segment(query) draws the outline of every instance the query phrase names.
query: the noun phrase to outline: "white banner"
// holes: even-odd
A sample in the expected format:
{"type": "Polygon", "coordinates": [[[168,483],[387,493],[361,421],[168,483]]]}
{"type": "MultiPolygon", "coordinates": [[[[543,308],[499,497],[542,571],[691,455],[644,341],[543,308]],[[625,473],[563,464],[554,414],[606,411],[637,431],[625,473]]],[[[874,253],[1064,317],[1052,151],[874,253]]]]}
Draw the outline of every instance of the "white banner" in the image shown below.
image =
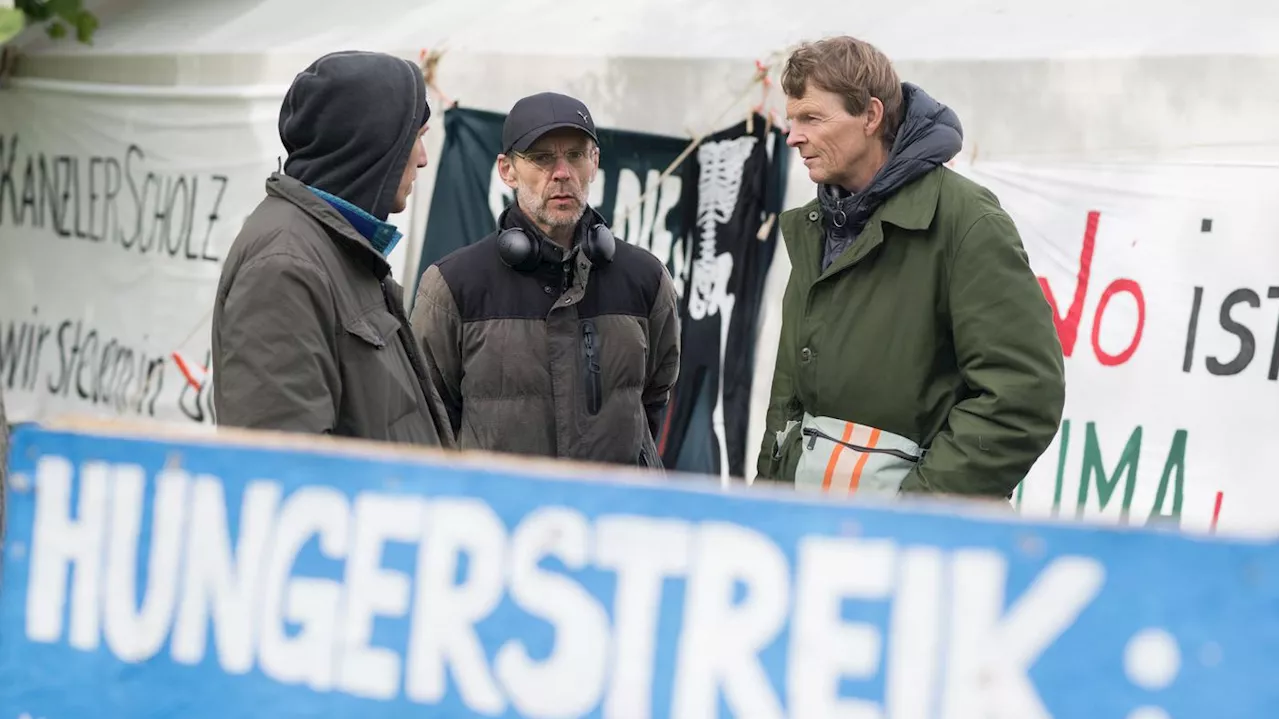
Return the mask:
{"type": "Polygon", "coordinates": [[[186,422],[210,422],[210,397],[191,388],[172,354],[178,350],[198,366],[208,363],[208,321],[224,254],[247,215],[262,198],[264,182],[281,151],[274,131],[279,99],[120,97],[12,88],[0,96],[0,376],[11,421],[40,419],[67,413],[136,416],[186,422]]]}
{"type": "Polygon", "coordinates": [[[1277,527],[1277,438],[1280,434],[1277,388],[1278,288],[1277,166],[1230,163],[1156,162],[1120,164],[980,163],[956,168],[995,192],[1016,223],[1054,310],[1067,360],[1067,402],[1058,436],[1014,498],[1024,512],[1137,524],[1175,517],[1183,529],[1209,530],[1220,506],[1219,530],[1274,532],[1277,527]]]}

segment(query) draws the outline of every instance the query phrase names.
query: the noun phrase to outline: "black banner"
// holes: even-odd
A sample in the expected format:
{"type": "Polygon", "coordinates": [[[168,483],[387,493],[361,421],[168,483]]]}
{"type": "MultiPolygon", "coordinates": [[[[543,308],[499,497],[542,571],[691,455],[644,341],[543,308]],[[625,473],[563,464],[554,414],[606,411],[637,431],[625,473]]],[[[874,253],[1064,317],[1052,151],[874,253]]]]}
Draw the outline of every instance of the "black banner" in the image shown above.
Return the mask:
{"type": "MultiPolygon", "coordinates": [[[[705,139],[669,177],[660,176],[689,145],[688,139],[600,128],[600,171],[589,192],[589,203],[605,217],[617,238],[648,249],[668,266],[682,300],[682,370],[658,441],[667,468],[719,475],[726,461],[731,474],[742,477],[759,311],[765,279],[777,243],[776,224],[761,241],[757,236],[764,220],[780,209],[786,170],[785,138],[776,129],[765,135],[765,122],[757,115],[748,134],[746,121],[705,139]]],[[[445,134],[418,273],[456,249],[479,240],[495,230],[497,216],[513,201],[512,192],[496,174],[496,158],[500,151],[503,114],[452,107],[444,114],[445,134]]]]}
{"type": "Polygon", "coordinates": [[[705,138],[683,166],[685,194],[682,204],[690,239],[682,245],[688,258],[680,264],[689,269],[682,298],[682,357],[680,377],[658,442],[665,466],[719,475],[744,476],[750,405],[760,311],[766,278],[778,241],[776,215],[780,210],[785,186],[787,155],[784,136],[758,117],[705,138]]]}

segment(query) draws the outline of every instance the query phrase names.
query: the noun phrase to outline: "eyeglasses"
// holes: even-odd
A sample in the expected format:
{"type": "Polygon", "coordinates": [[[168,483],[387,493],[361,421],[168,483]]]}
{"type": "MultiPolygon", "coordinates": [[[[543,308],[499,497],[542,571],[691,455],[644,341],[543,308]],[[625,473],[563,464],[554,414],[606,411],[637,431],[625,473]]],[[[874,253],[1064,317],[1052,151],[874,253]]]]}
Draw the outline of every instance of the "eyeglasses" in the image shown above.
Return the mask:
{"type": "Polygon", "coordinates": [[[562,154],[544,151],[537,151],[528,153],[514,152],[513,154],[532,163],[545,171],[552,171],[557,165],[562,157],[569,166],[575,169],[582,169],[588,166],[595,148],[588,150],[570,150],[562,154]]]}

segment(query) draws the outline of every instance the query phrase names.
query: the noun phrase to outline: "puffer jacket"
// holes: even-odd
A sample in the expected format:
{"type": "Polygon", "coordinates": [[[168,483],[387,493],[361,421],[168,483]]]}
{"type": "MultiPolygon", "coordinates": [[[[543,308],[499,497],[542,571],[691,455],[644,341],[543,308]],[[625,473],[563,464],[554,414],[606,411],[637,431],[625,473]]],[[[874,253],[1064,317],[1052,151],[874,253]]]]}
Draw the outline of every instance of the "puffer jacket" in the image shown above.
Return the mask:
{"type": "MultiPolygon", "coordinates": [[[[679,317],[674,286],[664,266],[648,251],[619,241],[612,261],[595,266],[577,244],[564,255],[563,261],[547,261],[531,273],[522,273],[501,262],[495,233],[436,262],[423,273],[410,320],[434,386],[446,405],[459,449],[476,449],[659,468],[660,462],[654,437],[679,369],[679,317]]],[[[533,237],[542,236],[514,205],[499,218],[500,230],[518,225],[533,237]]],[[[580,238],[586,237],[586,219],[578,228],[580,238]]]]}

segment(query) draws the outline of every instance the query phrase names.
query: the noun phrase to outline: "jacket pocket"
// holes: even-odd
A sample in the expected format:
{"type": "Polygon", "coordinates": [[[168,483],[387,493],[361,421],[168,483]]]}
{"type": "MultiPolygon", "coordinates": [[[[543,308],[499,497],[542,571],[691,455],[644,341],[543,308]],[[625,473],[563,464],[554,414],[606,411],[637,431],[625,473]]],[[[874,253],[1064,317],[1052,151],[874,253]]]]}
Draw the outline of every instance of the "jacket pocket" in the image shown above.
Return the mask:
{"type": "Polygon", "coordinates": [[[377,313],[371,312],[348,321],[344,326],[345,331],[374,348],[381,349],[387,345],[391,336],[399,329],[399,323],[397,319],[388,314],[377,313]]]}
{"type": "Polygon", "coordinates": [[[583,320],[582,328],[583,382],[588,414],[595,415],[600,411],[602,404],[603,385],[601,376],[600,347],[599,335],[594,320],[583,320]]]}
{"type": "Polygon", "coordinates": [[[396,337],[401,327],[400,320],[380,306],[352,318],[343,324],[343,329],[350,339],[342,355],[344,391],[344,404],[365,422],[384,423],[388,426],[418,410],[418,397],[408,357],[396,347],[396,337]]]}
{"type": "Polygon", "coordinates": [[[905,477],[923,455],[922,448],[905,437],[871,426],[828,417],[815,417],[806,413],[800,427],[800,455],[796,464],[795,479],[797,487],[889,497],[896,496],[905,477]]]}

